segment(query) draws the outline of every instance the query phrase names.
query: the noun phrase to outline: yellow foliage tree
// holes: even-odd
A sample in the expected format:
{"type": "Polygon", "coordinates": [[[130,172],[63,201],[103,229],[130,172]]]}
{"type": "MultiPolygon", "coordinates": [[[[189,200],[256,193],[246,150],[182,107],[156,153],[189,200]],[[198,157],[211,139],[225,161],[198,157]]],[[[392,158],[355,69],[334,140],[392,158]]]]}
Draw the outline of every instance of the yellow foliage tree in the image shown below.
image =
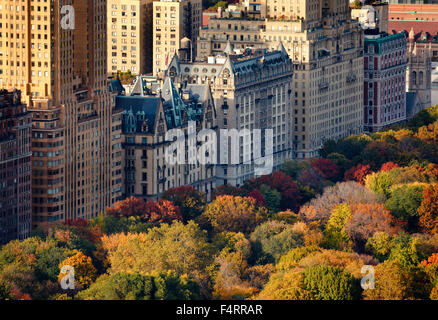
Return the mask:
{"type": "MultiPolygon", "coordinates": [[[[96,280],[97,276],[97,269],[93,266],[91,258],[78,251],[75,255],[68,258],[63,261],[59,266],[61,271],[63,266],[70,266],[74,268],[74,273],[75,287],[78,286],[82,289],[87,288],[96,280]]],[[[60,272],[58,279],[59,283],[67,274],[67,272],[65,273],[60,272]]]]}

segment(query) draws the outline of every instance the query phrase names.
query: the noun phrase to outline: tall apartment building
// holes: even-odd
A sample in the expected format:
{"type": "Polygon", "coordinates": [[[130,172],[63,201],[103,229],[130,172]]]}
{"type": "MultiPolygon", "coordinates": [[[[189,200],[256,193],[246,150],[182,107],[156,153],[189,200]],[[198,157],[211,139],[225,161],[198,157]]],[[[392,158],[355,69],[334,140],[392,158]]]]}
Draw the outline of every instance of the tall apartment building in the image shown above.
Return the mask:
{"type": "Polygon", "coordinates": [[[202,0],[158,0],[153,2],[153,72],[154,76],[166,70],[167,66],[174,54],[178,52],[182,40],[187,37],[190,41],[191,53],[192,58],[196,56],[196,42],[199,35],[199,30],[202,24],[202,0]]]}
{"type": "Polygon", "coordinates": [[[121,196],[121,156],[115,147],[120,142],[120,121],[117,125],[117,115],[114,111],[114,98],[107,88],[106,0],[90,2],[82,1],[74,2],[69,0],[52,2],[32,0],[14,4],[4,0],[0,4],[1,8],[0,29],[2,36],[0,47],[0,88],[16,87],[21,90],[33,116],[32,144],[33,148],[32,193],[33,226],[46,226],[52,222],[81,217],[88,218],[95,216],[121,196]]]}
{"type": "Polygon", "coordinates": [[[12,91],[1,90],[0,93],[0,245],[4,244],[14,239],[18,239],[22,240],[29,236],[31,229],[31,205],[32,201],[31,194],[31,128],[32,124],[31,119],[31,115],[27,110],[26,105],[21,103],[20,91],[16,90],[12,91]]]}
{"type": "MultiPolygon", "coordinates": [[[[292,102],[296,119],[293,128],[293,140],[298,158],[314,157],[318,155],[318,151],[326,140],[335,139],[362,132],[363,126],[363,52],[364,35],[358,21],[352,19],[348,0],[301,0],[284,3],[277,0],[266,0],[261,3],[262,7],[260,17],[265,19],[264,28],[261,28],[257,42],[253,42],[251,46],[257,46],[259,38],[263,41],[265,47],[273,49],[282,43],[294,63],[294,82],[292,102]]],[[[198,59],[216,53],[203,48],[223,47],[223,40],[213,39],[218,19],[210,19],[208,27],[201,29],[198,45],[198,59]]],[[[229,19],[224,25],[231,24],[231,29],[240,28],[242,19],[229,19]]],[[[245,30],[239,31],[245,40],[249,33],[245,30]]],[[[232,44],[240,44],[229,38],[232,44]]]]}
{"type": "Polygon", "coordinates": [[[130,71],[134,74],[144,74],[152,72],[152,63],[151,59],[153,51],[152,36],[152,10],[153,12],[152,0],[108,0],[107,7],[107,47],[108,51],[107,62],[109,75],[118,71],[126,72],[130,71]]]}
{"type": "MultiPolygon", "coordinates": [[[[186,185],[191,185],[200,191],[205,193],[209,201],[216,184],[214,163],[203,164],[195,156],[194,161],[190,161],[190,147],[198,147],[199,142],[190,145],[192,133],[199,134],[204,129],[211,129],[214,133],[217,128],[216,117],[216,111],[211,93],[208,84],[186,84],[175,86],[172,80],[168,77],[156,92],[149,88],[142,77],[137,77],[134,87],[130,95],[123,95],[120,89],[116,101],[117,106],[123,109],[123,168],[123,193],[125,197],[131,196],[142,197],[148,199],[157,199],[162,193],[170,188],[186,185]],[[166,140],[166,132],[173,129],[184,130],[187,144],[183,149],[183,156],[177,164],[169,163],[166,158],[167,149],[172,142],[166,140]],[[190,122],[194,124],[193,128],[188,127],[190,122]],[[186,163],[181,163],[182,158],[186,163]]],[[[201,149],[196,152],[200,153],[201,149]]]]}
{"type": "Polygon", "coordinates": [[[364,115],[365,131],[370,132],[378,131],[389,125],[406,120],[407,116],[406,111],[406,81],[407,59],[407,41],[404,33],[400,33],[391,35],[375,30],[367,30],[365,31],[364,84],[364,115]]]}
{"type": "Polygon", "coordinates": [[[210,84],[217,112],[218,129],[239,130],[237,158],[234,158],[231,139],[227,147],[220,143],[219,147],[218,164],[216,168],[216,180],[218,185],[225,184],[231,184],[237,186],[243,185],[244,181],[264,171],[263,164],[268,170],[262,174],[268,174],[272,170],[277,170],[285,160],[294,158],[292,139],[292,124],[295,117],[292,111],[292,104],[293,88],[292,84],[293,64],[282,45],[278,50],[267,52],[266,49],[250,50],[238,55],[234,55],[229,41],[224,51],[225,56],[211,57],[204,61],[198,61],[180,60],[176,54],[172,60],[166,73],[177,83],[187,83],[210,84]],[[266,129],[272,129],[272,142],[269,142],[266,129]],[[252,129],[261,129],[260,139],[255,136],[252,129]],[[268,158],[272,155],[272,163],[261,161],[264,157],[268,158]],[[257,155],[256,150],[259,146],[262,152],[257,155]]]}

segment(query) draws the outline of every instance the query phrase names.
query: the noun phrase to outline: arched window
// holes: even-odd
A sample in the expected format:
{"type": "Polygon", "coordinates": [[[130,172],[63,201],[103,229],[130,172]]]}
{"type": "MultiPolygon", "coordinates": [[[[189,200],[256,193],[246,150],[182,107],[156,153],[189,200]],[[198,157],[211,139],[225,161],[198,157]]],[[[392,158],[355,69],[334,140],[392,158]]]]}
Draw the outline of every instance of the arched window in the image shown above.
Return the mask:
{"type": "Polygon", "coordinates": [[[416,71],[413,71],[412,74],[412,82],[415,86],[417,83],[417,75],[416,71]]]}
{"type": "Polygon", "coordinates": [[[418,78],[419,85],[422,85],[423,83],[423,71],[420,71],[419,74],[419,80],[418,78]]]}

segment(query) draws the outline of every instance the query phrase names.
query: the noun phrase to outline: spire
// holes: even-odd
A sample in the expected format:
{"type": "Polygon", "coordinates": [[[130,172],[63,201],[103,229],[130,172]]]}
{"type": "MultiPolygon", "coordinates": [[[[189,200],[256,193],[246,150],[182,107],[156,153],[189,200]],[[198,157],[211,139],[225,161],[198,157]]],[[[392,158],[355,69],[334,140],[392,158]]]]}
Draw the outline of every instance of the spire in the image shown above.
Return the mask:
{"type": "Polygon", "coordinates": [[[233,53],[233,46],[230,41],[231,40],[228,40],[226,46],[224,50],[224,53],[228,55],[233,53]]]}
{"type": "Polygon", "coordinates": [[[283,45],[282,41],[280,41],[280,42],[277,49],[279,51],[283,53],[281,54],[288,56],[288,54],[286,50],[283,45]]]}
{"type": "Polygon", "coordinates": [[[414,47],[412,53],[414,56],[417,56],[417,45],[415,41],[414,43],[414,47]]]}

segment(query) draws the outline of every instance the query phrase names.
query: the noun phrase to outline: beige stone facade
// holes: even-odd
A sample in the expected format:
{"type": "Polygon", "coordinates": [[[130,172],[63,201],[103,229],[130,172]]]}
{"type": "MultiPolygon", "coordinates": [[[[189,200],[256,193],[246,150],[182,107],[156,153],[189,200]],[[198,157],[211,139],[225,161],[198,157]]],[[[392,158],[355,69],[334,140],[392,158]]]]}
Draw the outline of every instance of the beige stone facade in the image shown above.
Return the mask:
{"type": "Polygon", "coordinates": [[[157,75],[165,70],[173,55],[178,52],[183,38],[188,38],[191,42],[191,55],[196,57],[196,41],[199,35],[199,30],[202,24],[202,0],[162,0],[153,2],[153,74],[157,75]]]}
{"type": "Polygon", "coordinates": [[[216,181],[217,185],[228,184],[240,186],[248,179],[258,174],[268,174],[273,170],[278,170],[285,160],[295,158],[292,140],[292,121],[294,117],[291,106],[293,90],[292,83],[293,65],[284,48],[270,52],[263,49],[246,52],[240,55],[234,55],[230,50],[230,42],[224,56],[213,57],[205,61],[190,62],[179,61],[177,55],[173,58],[166,73],[177,83],[187,83],[210,84],[217,112],[218,129],[239,130],[238,158],[235,164],[233,158],[232,143],[230,139],[228,146],[218,144],[218,164],[216,168],[216,181]],[[272,163],[263,162],[263,166],[257,164],[264,156],[268,157],[272,154],[272,163]],[[261,129],[261,140],[257,139],[253,133],[253,129],[261,129]],[[272,129],[272,143],[268,140],[265,129],[272,129]],[[254,151],[258,146],[262,150],[261,157],[254,151]]]}
{"type": "Polygon", "coordinates": [[[107,48],[108,53],[107,62],[109,75],[118,71],[125,72],[130,71],[134,74],[143,74],[152,72],[152,63],[151,59],[152,55],[152,0],[108,0],[107,7],[107,48]]]}
{"type": "MultiPolygon", "coordinates": [[[[348,0],[314,0],[287,2],[276,0],[269,0],[261,2],[265,8],[260,15],[264,22],[250,21],[254,24],[260,24],[259,34],[256,41],[244,43],[255,48],[260,45],[259,38],[267,48],[277,48],[281,42],[294,63],[294,77],[292,102],[293,106],[293,139],[298,158],[317,156],[320,148],[326,140],[339,138],[363,131],[363,32],[357,20],[352,20],[348,0]]],[[[218,19],[210,19],[208,26],[201,29],[198,41],[198,60],[215,54],[214,47],[223,47],[223,39],[217,40],[213,37],[217,32],[218,19]]],[[[238,28],[247,18],[239,19],[223,19],[223,25],[231,24],[231,29],[238,28]]],[[[254,37],[254,31],[249,32],[244,29],[239,32],[245,38],[249,35],[254,37]]],[[[231,38],[228,40],[239,48],[240,44],[231,38]]]]}

